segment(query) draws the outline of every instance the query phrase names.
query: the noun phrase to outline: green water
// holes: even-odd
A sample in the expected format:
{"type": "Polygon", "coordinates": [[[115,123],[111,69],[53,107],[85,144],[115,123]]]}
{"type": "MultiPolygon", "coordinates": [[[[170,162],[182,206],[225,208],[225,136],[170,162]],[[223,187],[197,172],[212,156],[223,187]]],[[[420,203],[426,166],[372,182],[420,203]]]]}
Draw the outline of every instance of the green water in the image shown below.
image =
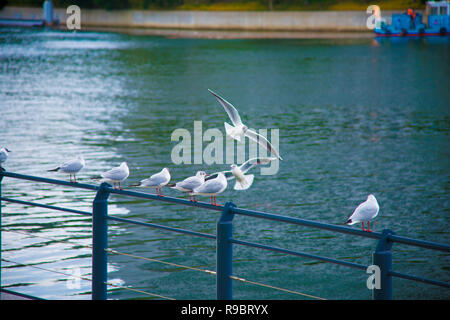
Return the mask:
{"type": "MultiPolygon", "coordinates": [[[[276,176],[262,176],[257,169],[252,187],[245,191],[235,191],[231,186],[217,198],[218,203],[232,201],[240,207],[340,225],[370,192],[377,196],[381,211],[372,226],[376,232],[388,228],[400,235],[449,244],[450,50],[448,38],[377,42],[371,39],[313,40],[227,40],[181,39],[92,32],[71,33],[41,29],[2,28],[0,32],[0,145],[13,150],[5,166],[9,171],[52,178],[68,179],[47,170],[81,153],[86,158],[86,167],[78,177],[80,182],[99,184],[91,178],[126,160],[131,172],[126,184],[135,183],[166,166],[171,169],[173,181],[178,181],[201,169],[211,172],[228,169],[228,165],[172,164],[171,150],[177,144],[169,138],[176,128],[185,128],[192,133],[194,120],[203,120],[203,129],[217,128],[224,132],[223,122],[228,121],[226,113],[206,88],[216,90],[236,106],[245,122],[254,128],[279,129],[280,152],[283,158],[276,176]]],[[[90,281],[78,283],[68,276],[44,270],[91,277],[91,222],[88,217],[2,202],[2,258],[27,265],[2,262],[2,285],[16,291],[49,299],[90,299],[90,281]]],[[[367,274],[363,271],[236,245],[234,249],[234,274],[241,278],[330,299],[371,299],[371,293],[366,286],[367,274]]],[[[234,238],[370,265],[377,241],[236,215],[234,226],[234,238]]],[[[112,283],[176,299],[215,299],[215,277],[208,274],[121,255],[109,254],[109,278],[112,283]]],[[[120,252],[215,271],[215,241],[136,226],[109,222],[109,246],[120,252]]],[[[219,213],[168,204],[111,195],[109,213],[118,216],[214,234],[219,213]]],[[[94,192],[5,178],[2,187],[3,196],[90,211],[94,192]]],[[[449,254],[395,244],[393,248],[393,270],[449,282],[449,254]]],[[[449,299],[450,290],[394,278],[394,299],[449,299]]],[[[234,298],[239,299],[307,299],[303,296],[234,281],[234,298]]],[[[109,299],[153,298],[146,294],[110,287],[109,299]]],[[[175,190],[163,189],[167,195],[180,196],[175,190]]]]}

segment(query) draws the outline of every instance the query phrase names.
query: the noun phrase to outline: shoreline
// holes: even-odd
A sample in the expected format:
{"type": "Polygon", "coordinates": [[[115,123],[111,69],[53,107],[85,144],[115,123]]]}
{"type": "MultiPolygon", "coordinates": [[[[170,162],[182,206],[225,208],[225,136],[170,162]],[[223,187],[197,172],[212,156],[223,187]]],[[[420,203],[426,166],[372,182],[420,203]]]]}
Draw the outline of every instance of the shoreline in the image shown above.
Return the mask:
{"type": "MultiPolygon", "coordinates": [[[[371,36],[373,32],[367,28],[366,23],[369,16],[365,11],[291,11],[287,12],[273,11],[233,11],[169,11],[135,10],[120,10],[110,11],[98,9],[81,9],[80,17],[82,30],[105,28],[119,30],[132,29],[141,30],[132,32],[141,34],[200,37],[215,37],[213,33],[222,38],[232,37],[269,38],[327,38],[342,37],[346,38],[371,36]]],[[[0,19],[42,19],[44,11],[40,8],[6,6],[0,13],[0,19]]],[[[53,19],[60,21],[58,28],[65,28],[68,15],[65,8],[55,8],[53,12],[53,19]]],[[[390,19],[391,12],[385,11],[383,15],[390,19]]]]}
{"type": "MultiPolygon", "coordinates": [[[[318,31],[257,31],[241,30],[187,29],[153,28],[121,27],[97,27],[89,26],[84,28],[80,31],[99,32],[111,32],[123,34],[143,36],[160,36],[169,38],[216,39],[370,39],[374,37],[373,32],[340,32],[318,31]]],[[[55,29],[63,30],[67,30],[66,27],[60,25],[55,29]]]]}

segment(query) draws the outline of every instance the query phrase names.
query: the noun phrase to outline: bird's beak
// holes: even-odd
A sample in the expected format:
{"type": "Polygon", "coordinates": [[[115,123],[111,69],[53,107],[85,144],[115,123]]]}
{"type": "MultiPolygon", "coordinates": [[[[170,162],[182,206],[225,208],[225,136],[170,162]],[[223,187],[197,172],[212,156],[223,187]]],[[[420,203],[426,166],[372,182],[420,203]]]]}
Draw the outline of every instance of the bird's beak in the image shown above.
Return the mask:
{"type": "Polygon", "coordinates": [[[5,148],[5,149],[7,152],[11,152],[9,149],[5,148]]]}
{"type": "Polygon", "coordinates": [[[209,174],[205,174],[206,177],[211,175],[209,174]]]}

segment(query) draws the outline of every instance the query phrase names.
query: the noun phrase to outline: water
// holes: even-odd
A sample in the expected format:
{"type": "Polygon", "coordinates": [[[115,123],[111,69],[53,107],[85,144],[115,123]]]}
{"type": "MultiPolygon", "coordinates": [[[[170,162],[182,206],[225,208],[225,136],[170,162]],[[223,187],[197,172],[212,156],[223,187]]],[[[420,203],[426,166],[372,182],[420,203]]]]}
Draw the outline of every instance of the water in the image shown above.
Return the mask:
{"type": "MultiPolygon", "coordinates": [[[[401,40],[377,42],[372,39],[306,40],[247,40],[173,39],[92,31],[73,33],[44,29],[2,28],[0,32],[1,144],[13,150],[5,168],[12,172],[64,179],[68,177],[45,171],[81,153],[88,165],[78,178],[80,182],[98,183],[91,178],[123,161],[128,161],[131,173],[127,184],[139,181],[166,166],[172,169],[173,180],[180,180],[201,169],[211,172],[227,169],[227,165],[173,165],[170,154],[176,143],[169,138],[176,128],[185,128],[192,132],[194,120],[203,120],[203,129],[217,128],[224,132],[223,122],[228,120],[222,108],[206,89],[216,90],[236,106],[247,123],[254,128],[279,128],[280,154],[285,158],[275,176],[260,176],[257,169],[254,184],[249,190],[238,192],[229,187],[218,199],[219,204],[231,200],[240,207],[335,224],[341,224],[370,192],[377,196],[381,209],[373,228],[377,231],[388,228],[401,235],[449,244],[449,200],[450,49],[448,39],[401,40]]],[[[88,217],[3,202],[2,258],[26,265],[3,262],[2,285],[16,291],[49,299],[90,299],[90,282],[66,275],[91,277],[91,222],[88,217]]],[[[235,245],[234,258],[234,275],[250,280],[331,299],[370,299],[372,294],[366,287],[367,274],[362,271],[235,245]]],[[[370,265],[376,242],[313,229],[236,216],[234,232],[236,238],[370,265]]],[[[122,255],[109,254],[109,279],[112,283],[176,299],[215,299],[215,276],[122,255]]],[[[134,226],[109,222],[109,246],[121,252],[215,271],[215,241],[134,226]]],[[[111,195],[109,211],[113,215],[214,234],[219,213],[111,195]]],[[[90,211],[94,192],[5,178],[2,185],[3,196],[90,211]]],[[[393,248],[393,270],[450,282],[448,254],[395,244],[393,248]]],[[[450,292],[445,289],[394,278],[394,299],[449,299],[450,292]]],[[[239,282],[234,282],[235,299],[302,299],[306,297],[239,282]]],[[[109,299],[154,298],[142,293],[110,287],[109,299]]],[[[164,188],[164,193],[175,196],[180,194],[164,188]]]]}

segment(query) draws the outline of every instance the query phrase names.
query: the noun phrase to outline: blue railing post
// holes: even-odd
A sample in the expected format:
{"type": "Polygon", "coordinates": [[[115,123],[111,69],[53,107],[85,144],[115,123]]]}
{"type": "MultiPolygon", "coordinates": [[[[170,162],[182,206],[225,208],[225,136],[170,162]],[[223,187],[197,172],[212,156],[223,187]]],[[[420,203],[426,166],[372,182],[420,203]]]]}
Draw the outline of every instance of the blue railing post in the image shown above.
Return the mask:
{"type": "Polygon", "coordinates": [[[92,222],[93,234],[92,265],[92,300],[107,300],[107,251],[108,237],[107,233],[108,229],[107,221],[108,207],[108,198],[110,193],[105,189],[111,186],[105,182],[101,184],[93,202],[93,213],[92,222]]]}
{"type": "Polygon", "coordinates": [[[233,229],[232,221],[234,216],[234,213],[230,211],[230,207],[237,207],[231,202],[227,202],[224,207],[220,218],[217,225],[216,248],[216,284],[217,300],[232,300],[232,279],[229,277],[232,276],[232,245],[231,241],[233,229]]]}
{"type": "Polygon", "coordinates": [[[373,264],[380,268],[380,289],[374,288],[373,291],[373,300],[392,300],[392,277],[390,273],[392,270],[392,255],[391,250],[393,242],[388,240],[388,236],[394,234],[390,229],[386,229],[382,231],[382,236],[377,245],[376,250],[373,254],[373,264]]]}

